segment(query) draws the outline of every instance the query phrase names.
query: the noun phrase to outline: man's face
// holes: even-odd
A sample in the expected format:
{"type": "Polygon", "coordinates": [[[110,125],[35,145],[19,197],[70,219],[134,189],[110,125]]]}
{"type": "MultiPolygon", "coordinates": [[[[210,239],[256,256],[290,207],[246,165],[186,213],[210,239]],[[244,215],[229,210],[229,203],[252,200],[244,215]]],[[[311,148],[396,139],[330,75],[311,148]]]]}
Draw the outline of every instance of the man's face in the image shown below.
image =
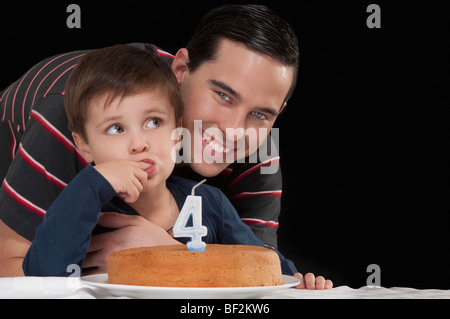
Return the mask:
{"type": "Polygon", "coordinates": [[[183,126],[191,132],[191,168],[202,176],[208,177],[217,175],[229,165],[230,152],[234,153],[234,160],[247,156],[257,149],[264,140],[258,133],[260,129],[266,129],[264,137],[269,133],[281,109],[285,103],[285,98],[293,81],[293,68],[285,66],[269,57],[253,52],[242,44],[225,39],[220,43],[216,58],[211,61],[204,62],[195,72],[190,72],[186,66],[188,61],[187,50],[181,49],[177,54],[172,67],[180,84],[181,94],[184,106],[183,126]],[[256,146],[250,147],[249,135],[243,133],[249,129],[256,130],[257,136],[256,146]],[[210,163],[203,156],[224,159],[210,163]],[[211,132],[222,132],[223,139],[211,136],[211,132]],[[226,136],[227,129],[235,129],[235,134],[226,136]],[[201,127],[193,125],[196,120],[201,120],[201,127]],[[200,163],[194,162],[194,158],[202,158],[200,163]],[[203,137],[195,140],[194,135],[203,137]],[[194,142],[203,144],[195,147],[194,142]]]}

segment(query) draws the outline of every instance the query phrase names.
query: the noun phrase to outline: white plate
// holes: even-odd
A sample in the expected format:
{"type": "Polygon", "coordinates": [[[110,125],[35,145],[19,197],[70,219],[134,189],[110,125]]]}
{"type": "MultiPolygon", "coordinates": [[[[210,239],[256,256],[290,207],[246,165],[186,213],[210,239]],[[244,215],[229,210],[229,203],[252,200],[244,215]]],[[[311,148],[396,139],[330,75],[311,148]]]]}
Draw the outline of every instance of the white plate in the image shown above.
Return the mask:
{"type": "Polygon", "coordinates": [[[89,286],[105,289],[111,294],[115,296],[123,296],[135,298],[176,299],[236,299],[259,298],[276,290],[283,289],[295,286],[299,284],[300,280],[292,276],[282,275],[285,283],[277,286],[251,287],[196,288],[174,287],[160,287],[138,286],[127,285],[109,284],[107,274],[101,274],[81,277],[81,282],[89,286]]]}

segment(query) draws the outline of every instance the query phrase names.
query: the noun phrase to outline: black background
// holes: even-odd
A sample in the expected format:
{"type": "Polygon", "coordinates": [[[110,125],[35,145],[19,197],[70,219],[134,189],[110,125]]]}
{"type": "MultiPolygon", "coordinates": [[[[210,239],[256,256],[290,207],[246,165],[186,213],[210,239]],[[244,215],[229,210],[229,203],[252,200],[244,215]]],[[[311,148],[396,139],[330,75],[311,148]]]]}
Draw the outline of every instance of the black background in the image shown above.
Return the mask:
{"type": "MultiPolygon", "coordinates": [[[[381,285],[386,287],[401,286],[420,288],[450,288],[448,201],[449,187],[449,57],[447,49],[449,38],[449,21],[444,9],[435,2],[387,1],[310,1],[256,1],[267,5],[289,22],[298,35],[301,55],[298,87],[286,110],[281,114],[274,127],[280,127],[280,146],[284,183],[279,232],[279,248],[304,273],[310,271],[331,278],[336,285],[346,285],[356,288],[366,285],[368,264],[379,264],[381,271],[381,285]],[[374,2],[381,6],[381,29],[369,29],[366,24],[368,5],[374,2]]],[[[51,55],[81,49],[92,49],[120,43],[139,42],[154,43],[172,53],[184,46],[192,35],[197,22],[207,10],[226,1],[191,2],[117,1],[113,3],[75,1],[81,8],[81,29],[69,29],[66,25],[68,1],[60,1],[56,4],[34,3],[2,4],[0,15],[0,90],[18,78],[37,62],[51,55]]]]}

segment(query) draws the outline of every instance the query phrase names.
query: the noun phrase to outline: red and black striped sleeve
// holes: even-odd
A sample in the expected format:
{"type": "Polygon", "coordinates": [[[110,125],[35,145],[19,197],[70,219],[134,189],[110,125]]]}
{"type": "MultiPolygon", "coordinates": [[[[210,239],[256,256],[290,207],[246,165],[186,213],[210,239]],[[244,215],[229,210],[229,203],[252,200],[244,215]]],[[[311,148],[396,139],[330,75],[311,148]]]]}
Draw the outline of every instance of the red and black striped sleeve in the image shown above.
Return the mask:
{"type": "Polygon", "coordinates": [[[228,182],[223,190],[239,214],[242,221],[249,226],[258,237],[266,244],[277,247],[277,239],[278,219],[281,208],[282,182],[282,177],[281,170],[279,166],[280,156],[274,156],[264,161],[251,164],[242,164],[236,163],[232,165],[221,174],[229,174],[228,182]],[[263,168],[268,166],[277,167],[271,174],[265,174],[263,168]]]}
{"type": "Polygon", "coordinates": [[[2,144],[9,145],[10,152],[1,155],[2,172],[4,177],[0,191],[0,218],[10,227],[23,237],[32,240],[36,229],[41,222],[48,207],[77,172],[87,164],[76,149],[67,126],[67,120],[64,109],[63,96],[65,83],[73,68],[86,51],[77,51],[54,56],[43,61],[33,67],[19,79],[2,92],[0,102],[1,126],[9,128],[9,132],[2,131],[0,136],[2,144]]]}

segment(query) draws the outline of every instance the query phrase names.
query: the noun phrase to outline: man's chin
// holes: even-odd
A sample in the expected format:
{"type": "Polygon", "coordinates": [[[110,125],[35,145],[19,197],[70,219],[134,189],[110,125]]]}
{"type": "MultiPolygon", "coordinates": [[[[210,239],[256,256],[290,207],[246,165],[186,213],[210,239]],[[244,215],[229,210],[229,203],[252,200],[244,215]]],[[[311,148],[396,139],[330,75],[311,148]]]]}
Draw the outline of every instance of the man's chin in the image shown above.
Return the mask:
{"type": "Polygon", "coordinates": [[[229,166],[229,164],[225,163],[213,163],[209,164],[204,162],[202,163],[191,163],[189,164],[192,170],[196,172],[198,174],[205,177],[212,177],[216,176],[222,172],[223,170],[229,166]]]}

